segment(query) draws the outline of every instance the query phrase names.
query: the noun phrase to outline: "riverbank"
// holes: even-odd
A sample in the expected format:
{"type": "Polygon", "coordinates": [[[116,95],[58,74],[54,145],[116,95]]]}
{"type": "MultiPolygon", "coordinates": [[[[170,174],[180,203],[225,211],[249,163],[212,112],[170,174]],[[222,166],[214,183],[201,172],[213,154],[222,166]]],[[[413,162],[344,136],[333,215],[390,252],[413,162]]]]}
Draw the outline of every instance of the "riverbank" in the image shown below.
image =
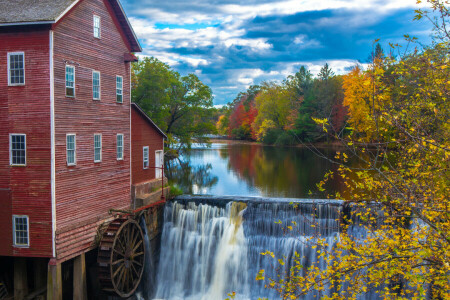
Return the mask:
{"type": "MultiPolygon", "coordinates": [[[[327,142],[324,142],[306,143],[294,145],[284,145],[280,147],[304,148],[331,148],[335,149],[340,148],[345,148],[345,146],[339,141],[331,141],[327,142]]],[[[279,145],[273,145],[265,144],[261,142],[244,140],[227,139],[223,138],[217,139],[218,138],[213,138],[209,140],[212,143],[221,143],[234,144],[255,145],[279,147],[281,146],[279,145]]]]}

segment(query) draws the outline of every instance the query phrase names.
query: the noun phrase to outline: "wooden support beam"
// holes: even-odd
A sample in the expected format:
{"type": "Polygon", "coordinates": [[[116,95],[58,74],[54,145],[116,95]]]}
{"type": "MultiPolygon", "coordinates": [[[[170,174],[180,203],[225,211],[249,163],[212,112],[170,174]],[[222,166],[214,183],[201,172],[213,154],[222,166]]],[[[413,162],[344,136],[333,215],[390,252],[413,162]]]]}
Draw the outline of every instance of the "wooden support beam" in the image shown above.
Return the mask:
{"type": "Polygon", "coordinates": [[[51,259],[48,265],[47,286],[47,300],[62,300],[62,276],[61,263],[57,263],[55,259],[51,259]]]}
{"type": "Polygon", "coordinates": [[[86,275],[85,254],[83,253],[74,259],[73,280],[73,299],[86,300],[87,300],[87,290],[86,275]]]}

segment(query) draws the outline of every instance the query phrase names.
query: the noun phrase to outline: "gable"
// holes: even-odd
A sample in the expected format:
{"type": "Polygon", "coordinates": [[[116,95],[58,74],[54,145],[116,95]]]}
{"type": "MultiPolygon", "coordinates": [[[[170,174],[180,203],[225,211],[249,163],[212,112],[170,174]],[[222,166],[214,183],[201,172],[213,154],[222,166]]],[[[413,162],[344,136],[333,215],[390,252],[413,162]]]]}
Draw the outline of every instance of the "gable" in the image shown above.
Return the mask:
{"type": "MultiPolygon", "coordinates": [[[[56,24],[69,14],[75,6],[84,1],[93,1],[91,0],[41,0],[37,1],[21,0],[10,0],[6,1],[0,1],[0,26],[34,25],[39,24],[56,24]]],[[[125,42],[129,47],[131,52],[141,52],[142,49],[136,35],[135,34],[119,0],[103,0],[120,33],[125,42]]]]}

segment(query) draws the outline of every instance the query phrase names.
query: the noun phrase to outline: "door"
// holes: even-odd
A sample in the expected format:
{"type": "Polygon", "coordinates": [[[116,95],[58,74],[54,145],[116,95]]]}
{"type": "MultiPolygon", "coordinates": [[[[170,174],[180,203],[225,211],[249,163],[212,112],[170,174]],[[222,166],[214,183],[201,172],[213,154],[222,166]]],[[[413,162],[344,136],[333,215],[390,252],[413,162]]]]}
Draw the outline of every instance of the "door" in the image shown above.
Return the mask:
{"type": "Polygon", "coordinates": [[[163,150],[158,150],[156,151],[155,152],[155,178],[162,178],[162,174],[163,174],[162,170],[163,164],[163,150]]]}

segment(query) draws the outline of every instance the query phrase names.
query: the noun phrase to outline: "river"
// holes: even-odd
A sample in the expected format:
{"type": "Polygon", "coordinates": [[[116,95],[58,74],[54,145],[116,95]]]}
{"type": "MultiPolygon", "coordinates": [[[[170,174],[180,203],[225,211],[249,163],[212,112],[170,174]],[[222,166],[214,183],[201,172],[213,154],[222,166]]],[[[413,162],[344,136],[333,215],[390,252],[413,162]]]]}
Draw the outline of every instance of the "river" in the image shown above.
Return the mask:
{"type": "MultiPolygon", "coordinates": [[[[242,143],[230,141],[226,141],[218,143],[213,143],[208,147],[204,145],[194,145],[192,149],[178,159],[166,162],[166,174],[170,182],[175,183],[182,189],[185,194],[212,195],[228,195],[297,198],[324,198],[326,194],[317,191],[316,184],[322,180],[326,172],[337,169],[337,165],[326,159],[333,159],[339,149],[330,147],[319,149],[323,158],[313,152],[309,148],[267,146],[254,143],[242,143]]],[[[326,187],[327,193],[342,192],[343,184],[339,179],[335,178],[326,187]]]]}

